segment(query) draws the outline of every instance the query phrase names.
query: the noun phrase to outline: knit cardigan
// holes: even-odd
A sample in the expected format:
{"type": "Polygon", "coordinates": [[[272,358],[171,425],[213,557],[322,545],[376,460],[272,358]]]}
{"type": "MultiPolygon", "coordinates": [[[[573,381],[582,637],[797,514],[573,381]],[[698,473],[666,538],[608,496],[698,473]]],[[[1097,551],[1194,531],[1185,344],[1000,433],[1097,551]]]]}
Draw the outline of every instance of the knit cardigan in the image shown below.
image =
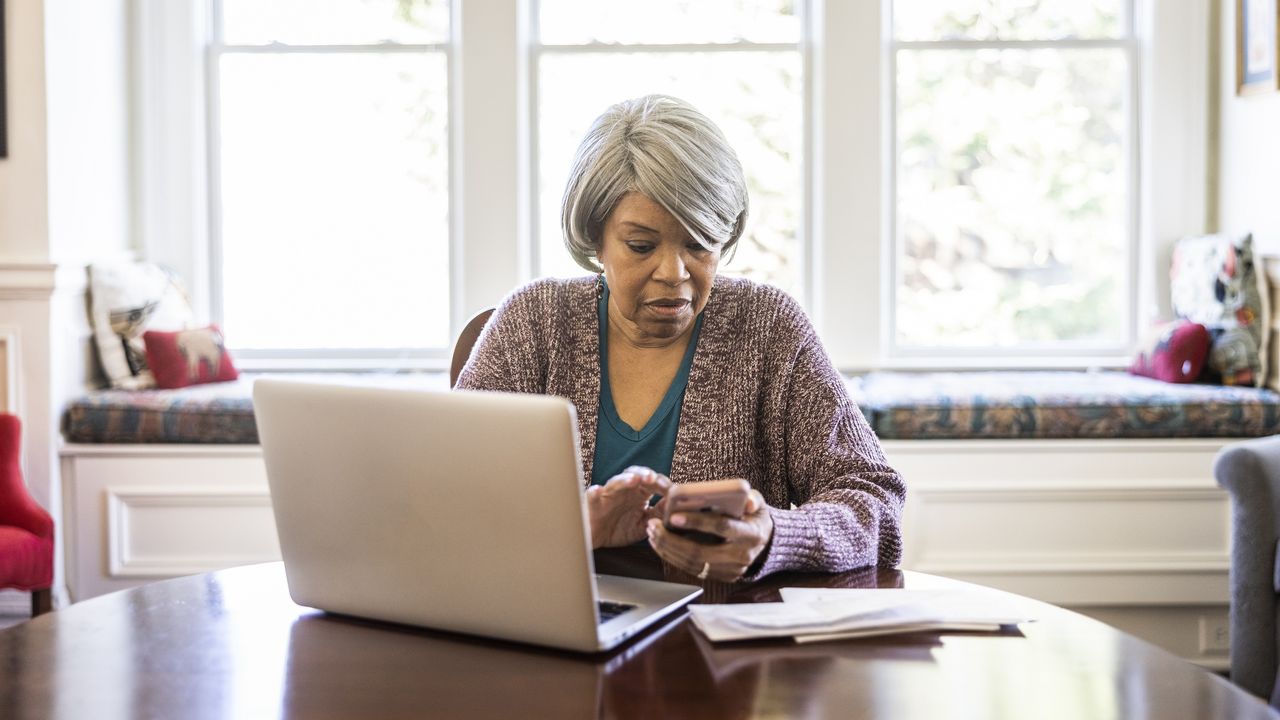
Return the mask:
{"type": "MultiPolygon", "coordinates": [[[[749,281],[717,276],[707,305],[683,401],[670,478],[677,483],[745,477],[770,506],[774,529],[763,563],[757,562],[748,581],[779,571],[841,571],[868,565],[896,566],[901,557],[900,524],[906,485],[887,463],[877,438],[850,397],[803,310],[781,290],[749,281]]],[[[592,475],[601,378],[597,301],[593,277],[566,280],[542,278],[508,295],[488,322],[458,380],[458,389],[547,394],[565,397],[576,406],[585,487],[592,475]]]]}

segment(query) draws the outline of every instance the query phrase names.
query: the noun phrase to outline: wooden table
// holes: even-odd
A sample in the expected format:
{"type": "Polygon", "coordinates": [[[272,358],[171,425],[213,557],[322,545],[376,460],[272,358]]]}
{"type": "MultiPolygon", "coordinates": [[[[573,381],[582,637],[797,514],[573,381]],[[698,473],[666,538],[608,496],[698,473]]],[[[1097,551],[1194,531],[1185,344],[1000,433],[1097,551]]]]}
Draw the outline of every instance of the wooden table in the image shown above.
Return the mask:
{"type": "MultiPolygon", "coordinates": [[[[799,646],[785,640],[712,646],[693,628],[684,611],[612,654],[590,657],[332,616],[290,602],[280,563],[270,563],[167,581],[92,599],[0,632],[0,718],[471,718],[695,717],[700,718],[1126,718],[1276,718],[1265,704],[1220,678],[1148,644],[1083,616],[1025,599],[1038,621],[1001,634],[921,635],[799,646]]],[[[724,592],[733,601],[777,600],[777,588],[789,585],[860,587],[934,587],[955,582],[909,572],[870,570],[839,575],[774,577],[759,585],[724,592]]]]}

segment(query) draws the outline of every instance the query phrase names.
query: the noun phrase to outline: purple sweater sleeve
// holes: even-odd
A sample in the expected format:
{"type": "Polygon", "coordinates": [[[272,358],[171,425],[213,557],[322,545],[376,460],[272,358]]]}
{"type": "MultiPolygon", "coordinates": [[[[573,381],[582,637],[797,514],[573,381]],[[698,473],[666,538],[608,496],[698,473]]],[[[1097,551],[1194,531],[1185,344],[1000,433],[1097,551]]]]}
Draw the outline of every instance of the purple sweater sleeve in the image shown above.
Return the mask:
{"type": "MultiPolygon", "coordinates": [[[[782,384],[785,468],[787,494],[796,508],[771,508],[774,531],[764,559],[745,580],[753,580],[784,570],[837,572],[870,565],[896,566],[901,560],[901,516],[905,498],[905,485],[900,475],[887,464],[878,440],[849,394],[811,329],[792,362],[788,382],[782,384]]],[[[803,330],[808,320],[801,320],[803,330]]]]}

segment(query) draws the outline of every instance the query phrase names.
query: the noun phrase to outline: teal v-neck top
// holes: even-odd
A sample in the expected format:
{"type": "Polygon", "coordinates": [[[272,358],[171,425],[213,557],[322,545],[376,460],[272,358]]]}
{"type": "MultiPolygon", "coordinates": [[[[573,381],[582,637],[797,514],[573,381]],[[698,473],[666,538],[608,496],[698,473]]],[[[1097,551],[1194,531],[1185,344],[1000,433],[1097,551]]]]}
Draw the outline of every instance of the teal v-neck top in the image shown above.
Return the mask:
{"type": "Polygon", "coordinates": [[[643,428],[636,430],[622,420],[617,412],[610,388],[608,367],[608,320],[607,311],[609,292],[607,284],[598,304],[599,330],[600,394],[596,441],[592,473],[592,484],[602,485],[610,478],[633,465],[645,466],[665,475],[670,474],[684,395],[702,323],[702,315],[697,316],[689,344],[677,373],[661,402],[643,428]]]}

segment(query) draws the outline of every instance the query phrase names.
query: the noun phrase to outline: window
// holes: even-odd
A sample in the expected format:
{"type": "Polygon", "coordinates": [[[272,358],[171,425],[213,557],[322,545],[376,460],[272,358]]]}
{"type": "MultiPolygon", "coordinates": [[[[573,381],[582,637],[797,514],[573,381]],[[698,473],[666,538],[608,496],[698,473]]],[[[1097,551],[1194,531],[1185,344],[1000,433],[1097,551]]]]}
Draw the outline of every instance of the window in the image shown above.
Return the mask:
{"type": "Polygon", "coordinates": [[[1012,348],[1023,352],[1084,353],[1122,350],[1132,338],[1134,315],[1134,260],[1138,234],[1135,164],[1137,50],[1131,2],[1124,0],[903,0],[892,3],[892,44],[893,233],[890,346],[895,353],[986,354],[1012,348]]]}
{"type": "Polygon", "coordinates": [[[561,246],[557,212],[568,166],[587,125],[610,103],[652,91],[685,97],[718,122],[742,157],[753,202],[747,237],[721,270],[781,285],[803,301],[836,365],[847,372],[884,368],[1121,366],[1136,325],[1156,318],[1168,293],[1160,266],[1173,238],[1205,230],[1207,5],[1146,0],[608,0],[206,0],[138,3],[136,18],[137,232],[143,255],[176,268],[192,285],[194,305],[222,322],[239,363],[245,368],[441,368],[449,341],[469,317],[535,276],[581,274],[561,246]]]}
{"type": "Polygon", "coordinates": [[[449,3],[445,0],[214,0],[210,61],[211,208],[213,260],[212,304],[230,343],[247,355],[308,353],[388,355],[446,347],[450,342],[448,77],[449,73],[449,3]]]}
{"type": "Polygon", "coordinates": [[[740,156],[747,178],[751,204],[747,229],[734,255],[722,265],[722,271],[776,284],[799,295],[804,279],[801,245],[806,213],[804,186],[806,97],[804,76],[802,4],[788,0],[665,0],[649,2],[601,2],[597,0],[539,0],[535,6],[537,42],[533,45],[534,101],[537,234],[534,275],[583,275],[564,249],[560,227],[560,202],[574,153],[591,122],[612,103],[654,92],[687,100],[718,124],[740,156]]]}

